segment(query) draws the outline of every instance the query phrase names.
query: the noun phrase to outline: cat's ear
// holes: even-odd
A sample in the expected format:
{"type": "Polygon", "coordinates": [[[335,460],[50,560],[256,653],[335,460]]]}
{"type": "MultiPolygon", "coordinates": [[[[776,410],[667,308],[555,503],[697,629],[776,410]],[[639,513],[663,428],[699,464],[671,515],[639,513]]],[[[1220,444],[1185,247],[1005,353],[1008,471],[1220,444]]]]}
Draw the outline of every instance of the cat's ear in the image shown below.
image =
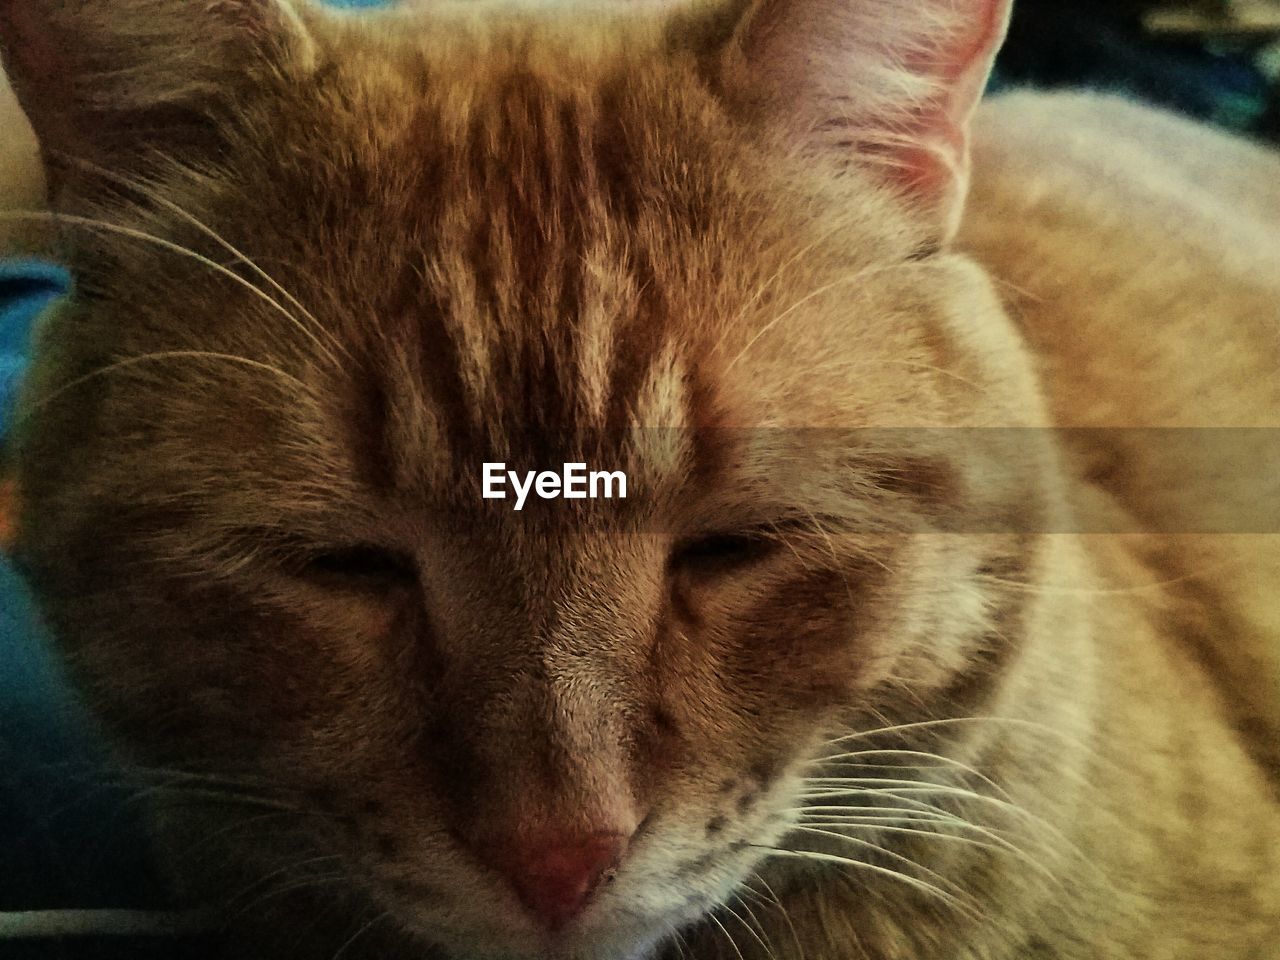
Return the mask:
{"type": "Polygon", "coordinates": [[[15,90],[37,136],[51,174],[59,168],[59,158],[74,157],[100,162],[117,169],[150,154],[174,155],[209,139],[216,122],[234,112],[236,99],[265,78],[305,67],[313,54],[306,28],[285,0],[0,0],[0,53],[15,90]]]}
{"type": "Polygon", "coordinates": [[[721,81],[729,92],[744,97],[766,112],[767,121],[798,149],[868,166],[895,186],[937,227],[939,241],[947,239],[956,227],[968,180],[968,122],[987,82],[993,59],[1006,31],[1011,0],[744,0],[731,38],[719,54],[721,81]]]}

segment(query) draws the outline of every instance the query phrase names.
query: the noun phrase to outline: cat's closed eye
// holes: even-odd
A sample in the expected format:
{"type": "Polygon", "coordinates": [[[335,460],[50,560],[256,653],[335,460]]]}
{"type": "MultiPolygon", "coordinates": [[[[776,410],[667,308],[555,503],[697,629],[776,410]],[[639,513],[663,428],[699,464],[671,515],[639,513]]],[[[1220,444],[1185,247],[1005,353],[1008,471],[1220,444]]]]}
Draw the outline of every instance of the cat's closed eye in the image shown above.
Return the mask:
{"type": "Polygon", "coordinates": [[[417,568],[411,556],[401,552],[371,544],[357,544],[330,547],[305,554],[295,571],[301,577],[323,583],[352,587],[359,589],[386,589],[411,585],[417,582],[417,568]]]}
{"type": "Polygon", "coordinates": [[[709,577],[740,571],[771,557],[782,544],[780,537],[769,528],[734,532],[720,531],[700,535],[677,542],[668,561],[672,572],[696,576],[709,577]]]}

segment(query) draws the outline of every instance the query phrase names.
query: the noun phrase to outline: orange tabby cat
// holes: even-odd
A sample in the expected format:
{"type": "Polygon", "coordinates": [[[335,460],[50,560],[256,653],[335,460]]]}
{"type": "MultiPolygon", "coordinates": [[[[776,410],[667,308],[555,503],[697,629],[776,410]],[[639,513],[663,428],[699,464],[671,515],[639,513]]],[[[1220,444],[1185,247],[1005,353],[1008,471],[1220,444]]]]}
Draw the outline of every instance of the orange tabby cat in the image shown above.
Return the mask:
{"type": "Polygon", "coordinates": [[[977,114],[968,207],[970,121],[1008,12],[997,0],[762,0],[714,5],[421,4],[362,19],[266,0],[0,0],[5,61],[40,140],[79,293],[43,327],[20,427],[18,553],[87,702],[141,777],[158,776],[156,821],[177,875],[196,896],[221,895],[234,957],[670,958],[1242,960],[1280,956],[1280,672],[1274,443],[1270,429],[1280,415],[1280,159],[1120,102],[1018,95],[977,114]],[[579,462],[628,475],[627,499],[502,501],[481,496],[486,462],[524,472],[579,462]]]}

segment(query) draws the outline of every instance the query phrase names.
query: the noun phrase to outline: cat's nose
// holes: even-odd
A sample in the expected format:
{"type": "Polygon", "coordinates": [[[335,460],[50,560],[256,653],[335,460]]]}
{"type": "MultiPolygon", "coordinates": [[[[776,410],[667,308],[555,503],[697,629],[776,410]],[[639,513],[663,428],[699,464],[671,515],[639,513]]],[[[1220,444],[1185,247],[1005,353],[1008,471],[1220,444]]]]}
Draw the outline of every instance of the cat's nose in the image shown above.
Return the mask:
{"type": "Polygon", "coordinates": [[[617,866],[626,851],[629,835],[619,832],[600,831],[595,833],[550,835],[524,839],[513,839],[506,843],[490,847],[488,859],[508,880],[527,909],[554,930],[560,929],[580,913],[592,895],[617,866]]]}

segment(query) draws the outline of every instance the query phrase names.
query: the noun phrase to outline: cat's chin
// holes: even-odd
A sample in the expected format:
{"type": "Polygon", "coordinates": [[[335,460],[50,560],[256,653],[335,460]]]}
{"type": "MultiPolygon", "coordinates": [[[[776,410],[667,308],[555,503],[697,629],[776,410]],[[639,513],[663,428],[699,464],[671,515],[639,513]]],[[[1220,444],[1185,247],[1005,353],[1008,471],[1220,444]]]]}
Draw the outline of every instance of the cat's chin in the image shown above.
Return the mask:
{"type": "Polygon", "coordinates": [[[653,928],[644,932],[637,930],[605,939],[570,940],[558,945],[553,943],[541,952],[494,958],[491,960],[649,960],[656,956],[659,943],[665,935],[661,928],[653,928]]]}
{"type": "Polygon", "coordinates": [[[419,923],[409,925],[417,928],[417,938],[434,948],[444,951],[445,957],[469,960],[648,960],[655,955],[661,942],[673,928],[673,924],[661,918],[653,918],[647,921],[635,919],[619,924],[601,922],[585,927],[572,927],[560,934],[542,933],[512,933],[502,930],[499,922],[483,932],[475,929],[451,931],[419,923]]]}

